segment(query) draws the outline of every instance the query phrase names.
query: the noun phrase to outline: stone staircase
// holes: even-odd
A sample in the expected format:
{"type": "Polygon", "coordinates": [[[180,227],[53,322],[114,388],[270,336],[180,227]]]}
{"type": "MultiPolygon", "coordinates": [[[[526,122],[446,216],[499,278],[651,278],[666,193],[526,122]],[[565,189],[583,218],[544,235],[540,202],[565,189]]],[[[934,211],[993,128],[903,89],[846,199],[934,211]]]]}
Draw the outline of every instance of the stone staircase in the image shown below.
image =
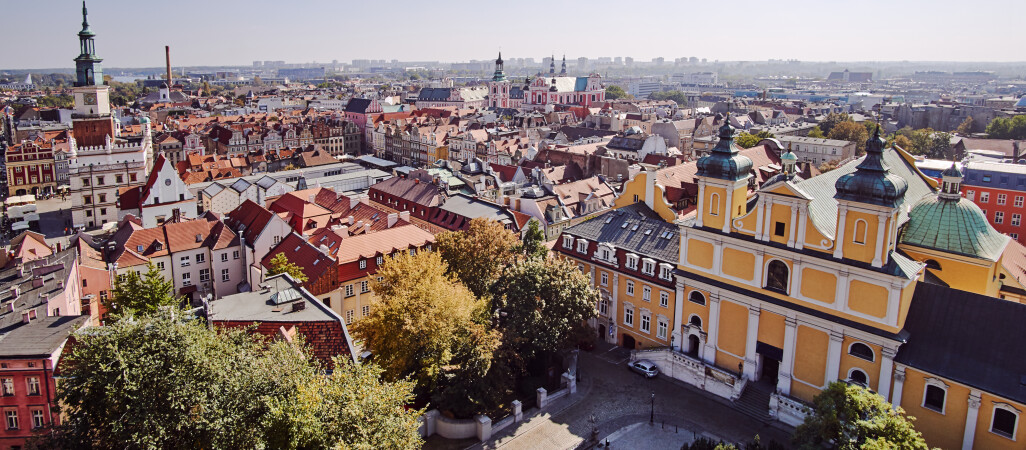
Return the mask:
{"type": "Polygon", "coordinates": [[[773,391],[773,386],[767,383],[761,382],[749,382],[746,387],[740,398],[734,402],[734,407],[738,410],[764,424],[770,423],[772,419],[769,415],[769,407],[770,397],[773,391]]]}

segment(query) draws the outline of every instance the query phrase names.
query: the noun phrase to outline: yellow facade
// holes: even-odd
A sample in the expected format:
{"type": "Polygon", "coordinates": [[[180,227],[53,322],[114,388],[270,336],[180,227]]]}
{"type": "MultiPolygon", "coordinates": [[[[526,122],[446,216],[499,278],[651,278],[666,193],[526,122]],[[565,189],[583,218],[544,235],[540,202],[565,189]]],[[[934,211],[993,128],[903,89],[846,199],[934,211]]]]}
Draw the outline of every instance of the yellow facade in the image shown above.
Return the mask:
{"type": "Polygon", "coordinates": [[[639,202],[646,202],[650,208],[664,220],[671,222],[677,218],[676,214],[671,205],[665,198],[665,190],[662,185],[656,183],[656,171],[644,171],[639,173],[633,178],[625,183],[623,187],[623,192],[614,200],[613,209],[616,209],[639,202]],[[652,177],[651,183],[652,194],[650,200],[647,192],[649,188],[650,176],[652,177]]]}
{"type": "Polygon", "coordinates": [[[1002,265],[1000,261],[988,261],[981,259],[948,254],[942,252],[905,245],[899,247],[913,259],[923,262],[931,261],[928,265],[928,270],[946,283],[952,288],[972,292],[976,292],[990,296],[997,296],[1001,286],[999,275],[1002,265]]]}

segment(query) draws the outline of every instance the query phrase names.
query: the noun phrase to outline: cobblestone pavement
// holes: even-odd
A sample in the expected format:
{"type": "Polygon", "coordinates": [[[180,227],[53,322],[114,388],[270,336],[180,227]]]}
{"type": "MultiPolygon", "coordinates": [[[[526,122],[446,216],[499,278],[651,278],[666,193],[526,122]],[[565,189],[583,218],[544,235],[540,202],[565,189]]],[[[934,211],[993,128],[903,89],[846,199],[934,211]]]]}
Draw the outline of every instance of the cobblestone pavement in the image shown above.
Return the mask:
{"type": "Polygon", "coordinates": [[[568,449],[588,444],[594,427],[598,427],[598,436],[600,440],[625,427],[654,419],[654,426],[671,427],[692,432],[692,437],[701,435],[726,441],[747,441],[759,434],[764,442],[775,440],[781,443],[789,443],[789,433],[774,426],[764,425],[733,409],[728,402],[663,376],[652,379],[646,379],[628,370],[623,363],[626,358],[624,350],[609,350],[609,346],[601,346],[592,352],[582,352],[579,361],[582,380],[578,394],[568,399],[560,399],[564,404],[555,404],[543,413],[503,430],[487,442],[476,445],[471,448],[536,449],[568,449]]]}
{"type": "Polygon", "coordinates": [[[685,444],[693,442],[696,438],[692,432],[676,427],[669,427],[646,423],[642,422],[627,426],[618,430],[603,440],[603,444],[608,442],[608,448],[627,449],[679,449],[685,444]]]}

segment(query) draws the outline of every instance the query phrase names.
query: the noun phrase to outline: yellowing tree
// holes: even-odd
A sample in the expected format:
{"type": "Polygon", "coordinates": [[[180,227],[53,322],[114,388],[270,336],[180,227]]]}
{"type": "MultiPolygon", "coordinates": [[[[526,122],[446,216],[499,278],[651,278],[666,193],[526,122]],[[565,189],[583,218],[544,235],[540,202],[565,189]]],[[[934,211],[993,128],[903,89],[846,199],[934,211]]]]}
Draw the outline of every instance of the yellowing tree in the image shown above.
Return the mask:
{"type": "Polygon", "coordinates": [[[436,239],[436,248],[441,257],[457,277],[475,296],[482,297],[487,295],[491,286],[500,274],[502,268],[515,261],[519,243],[518,237],[510,231],[505,229],[501,223],[488,219],[479,218],[471,220],[467,230],[439,234],[436,239]]]}

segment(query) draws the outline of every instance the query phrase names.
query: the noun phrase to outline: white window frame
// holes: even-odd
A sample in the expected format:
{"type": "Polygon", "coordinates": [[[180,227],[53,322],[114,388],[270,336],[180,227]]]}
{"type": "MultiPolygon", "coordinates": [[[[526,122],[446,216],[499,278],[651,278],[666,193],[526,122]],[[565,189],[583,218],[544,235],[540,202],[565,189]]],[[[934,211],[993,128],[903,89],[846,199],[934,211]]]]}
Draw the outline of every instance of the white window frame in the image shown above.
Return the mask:
{"type": "Polygon", "coordinates": [[[659,317],[657,321],[657,338],[662,339],[666,339],[668,330],[668,322],[664,317],[659,317]]]}
{"type": "Polygon", "coordinates": [[[228,260],[228,256],[227,252],[221,254],[221,261],[223,262],[227,262],[228,260]]]}
{"type": "Polygon", "coordinates": [[[626,280],[626,295],[630,296],[634,296],[635,294],[635,285],[633,280],[626,280]]]}
{"type": "Polygon", "coordinates": [[[363,270],[366,269],[367,263],[368,262],[364,259],[361,259],[359,262],[359,269],[363,270]]]}
{"type": "Polygon", "coordinates": [[[1012,226],[1019,226],[1021,223],[1021,214],[1015,213],[1013,213],[1011,217],[1011,222],[1010,222],[1012,226]]]}
{"type": "Polygon", "coordinates": [[[17,409],[7,409],[4,414],[5,418],[5,429],[10,430],[16,430],[20,429],[20,422],[17,409]]]}
{"type": "Polygon", "coordinates": [[[370,291],[369,286],[369,284],[367,280],[362,280],[360,283],[360,292],[362,293],[366,293],[370,291]]]}
{"type": "Polygon", "coordinates": [[[994,402],[991,417],[991,422],[988,431],[996,435],[1015,441],[1017,435],[1020,418],[1020,411],[1015,408],[1011,405],[1003,402],[994,402]],[[996,415],[996,409],[1003,409],[1015,415],[1015,422],[1011,436],[1006,435],[1002,432],[994,432],[994,422],[996,415]]]}
{"type": "Polygon", "coordinates": [[[628,253],[627,256],[626,267],[631,270],[638,270],[638,263],[639,257],[635,254],[628,253]]]}
{"type": "Polygon", "coordinates": [[[565,235],[563,241],[563,247],[566,249],[572,249],[573,247],[573,243],[574,239],[573,236],[567,235],[565,235]]]}
{"type": "Polygon", "coordinates": [[[383,263],[383,256],[380,255],[376,257],[376,264],[380,267],[383,263]]]}
{"type": "Polygon", "coordinates": [[[649,258],[642,258],[642,273],[649,275],[655,275],[655,268],[656,264],[655,261],[649,258]]]}
{"type": "Polygon", "coordinates": [[[222,281],[222,282],[226,282],[230,281],[230,270],[228,269],[222,269],[221,273],[222,281]]]}
{"type": "Polygon", "coordinates": [[[989,203],[989,192],[981,192],[980,194],[980,198],[979,202],[982,203],[989,203]]]}
{"type": "Polygon", "coordinates": [[[180,259],[180,266],[183,267],[190,266],[190,258],[187,254],[186,256],[181,256],[180,259]]]}
{"type": "Polygon", "coordinates": [[[998,205],[1005,205],[1007,200],[1007,195],[1002,193],[997,195],[997,200],[996,200],[998,205]]]}
{"type": "Polygon", "coordinates": [[[599,313],[602,315],[608,316],[609,302],[609,300],[603,298],[599,300],[599,313]]]}
{"type": "Polygon", "coordinates": [[[182,285],[185,286],[190,286],[192,285],[191,278],[191,273],[186,272],[182,274],[182,285]]]}
{"type": "Polygon", "coordinates": [[[624,316],[623,323],[627,326],[633,327],[634,317],[634,307],[625,307],[624,312],[624,316]]]}
{"type": "Polygon", "coordinates": [[[973,190],[966,190],[965,193],[965,198],[966,198],[971,201],[975,201],[975,191],[973,190]]]}
{"type": "Polygon", "coordinates": [[[660,269],[660,273],[659,278],[666,280],[672,280],[672,272],[673,268],[670,264],[660,263],[659,265],[660,269]]]}
{"type": "Polygon", "coordinates": [[[600,275],[600,282],[601,286],[608,286],[608,274],[605,272],[601,272],[600,275]]]}
{"type": "Polygon", "coordinates": [[[586,254],[587,253],[588,245],[588,241],[583,239],[578,239],[577,242],[577,252],[582,254],[586,254]]]}
{"type": "Polygon", "coordinates": [[[946,405],[948,398],[948,391],[949,385],[948,385],[939,379],[931,377],[924,380],[924,384],[921,405],[922,408],[944,415],[946,410],[946,405]],[[925,402],[927,398],[927,391],[930,386],[937,387],[944,391],[944,400],[939,411],[930,406],[927,406],[925,402]]]}
{"type": "Polygon", "coordinates": [[[651,333],[651,312],[642,311],[640,316],[641,319],[639,327],[639,331],[646,333],[651,333]]]}
{"type": "Polygon", "coordinates": [[[668,305],[669,293],[665,291],[660,291],[660,306],[663,307],[668,307],[668,305]]]}
{"type": "Polygon", "coordinates": [[[205,282],[210,281],[210,269],[201,269],[199,273],[199,278],[200,282],[205,282]]]}
{"type": "Polygon", "coordinates": [[[652,289],[651,287],[647,285],[643,285],[643,298],[646,302],[651,300],[652,289]]]}
{"type": "Polygon", "coordinates": [[[196,255],[196,262],[199,263],[204,263],[205,261],[205,255],[201,253],[196,255]]]}
{"type": "Polygon", "coordinates": [[[1004,212],[1002,211],[995,211],[994,219],[994,223],[997,224],[1003,224],[1004,218],[1004,212]]]}
{"type": "Polygon", "coordinates": [[[346,284],[344,288],[345,297],[351,297],[355,295],[354,292],[354,285],[352,284],[346,284]]]}
{"type": "Polygon", "coordinates": [[[1019,208],[1023,207],[1024,205],[1024,196],[1018,195],[1014,198],[1014,202],[1013,206],[1019,208]]]}
{"type": "Polygon", "coordinates": [[[871,379],[867,371],[861,368],[857,367],[852,367],[854,368],[849,369],[848,374],[845,380],[852,381],[852,374],[857,371],[863,373],[866,377],[865,376],[867,389],[871,384],[871,379]]]}
{"type": "Polygon", "coordinates": [[[859,341],[855,341],[850,344],[849,345],[847,350],[849,355],[864,361],[875,362],[876,360],[875,350],[868,344],[864,342],[859,341]],[[857,344],[861,344],[866,346],[870,351],[872,355],[871,359],[867,360],[861,356],[855,355],[851,352],[852,347],[857,344]]]}

